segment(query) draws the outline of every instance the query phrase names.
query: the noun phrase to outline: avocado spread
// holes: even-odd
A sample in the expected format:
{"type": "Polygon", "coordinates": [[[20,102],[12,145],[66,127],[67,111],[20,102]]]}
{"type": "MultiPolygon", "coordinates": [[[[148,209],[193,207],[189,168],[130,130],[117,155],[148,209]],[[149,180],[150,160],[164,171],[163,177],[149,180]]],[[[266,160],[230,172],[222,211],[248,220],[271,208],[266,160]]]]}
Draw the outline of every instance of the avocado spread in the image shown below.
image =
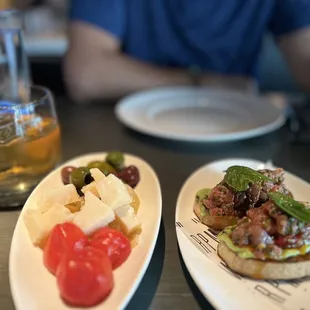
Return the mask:
{"type": "MultiPolygon", "coordinates": [[[[233,244],[232,239],[231,241],[230,235],[234,227],[235,226],[231,226],[229,227],[228,227],[218,235],[218,240],[221,241],[225,242],[225,243],[229,249],[237,254],[240,258],[247,259],[254,259],[256,258],[251,247],[239,247],[233,244]]],[[[310,252],[310,244],[307,244],[299,248],[293,249],[283,249],[282,253],[278,260],[283,260],[300,255],[304,255],[310,252]]],[[[265,259],[272,259],[267,255],[269,254],[265,254],[265,259]]]]}

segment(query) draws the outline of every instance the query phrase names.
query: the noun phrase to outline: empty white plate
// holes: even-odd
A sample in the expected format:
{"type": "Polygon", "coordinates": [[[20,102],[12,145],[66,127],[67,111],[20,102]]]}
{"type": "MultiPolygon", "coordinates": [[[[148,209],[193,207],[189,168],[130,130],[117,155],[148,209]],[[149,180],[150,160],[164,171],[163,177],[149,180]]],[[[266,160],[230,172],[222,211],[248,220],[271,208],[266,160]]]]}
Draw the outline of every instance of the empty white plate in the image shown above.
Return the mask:
{"type": "Polygon", "coordinates": [[[237,140],[250,138],[268,133],[277,129],[283,125],[285,121],[285,116],[284,109],[277,108],[264,98],[249,94],[232,91],[204,88],[182,87],[176,87],[174,88],[162,88],[149,91],[141,92],[131,95],[125,98],[118,103],[115,110],[117,118],[125,125],[139,132],[162,138],[186,141],[209,142],[220,142],[237,140]]]}
{"type": "MultiPolygon", "coordinates": [[[[198,169],[187,179],[180,192],[178,199],[176,211],[176,228],[178,241],[184,261],[193,279],[203,294],[213,305],[217,310],[259,310],[263,309],[274,310],[284,309],[289,310],[304,310],[309,309],[309,300],[310,282],[309,278],[291,281],[265,281],[251,280],[236,274],[230,270],[217,254],[217,242],[216,234],[205,225],[201,224],[193,212],[193,206],[196,193],[200,188],[212,188],[221,181],[227,168],[233,165],[241,165],[250,167],[253,169],[274,168],[269,164],[247,159],[228,159],[213,162],[198,169]]],[[[285,171],[285,183],[292,192],[297,200],[310,201],[310,184],[285,171]]]]}
{"type": "MultiPolygon", "coordinates": [[[[55,187],[62,185],[61,176],[61,170],[64,165],[83,166],[94,160],[103,160],[106,154],[102,153],[95,153],[86,155],[70,160],[47,176],[36,188],[28,199],[17,222],[12,241],[9,262],[9,271],[11,290],[15,306],[17,310],[60,310],[77,309],[68,306],[61,300],[56,282],[56,278],[47,271],[43,264],[43,254],[41,250],[33,246],[28,235],[28,232],[24,224],[23,216],[26,210],[32,207],[43,192],[55,187]]],[[[137,157],[129,155],[125,155],[125,161],[126,165],[136,165],[140,172],[141,180],[136,189],[136,191],[140,199],[140,207],[138,212],[138,216],[142,223],[142,231],[139,243],[133,250],[126,262],[114,271],[114,277],[115,285],[112,292],[107,299],[95,307],[87,309],[123,309],[128,303],[138,286],[143,276],[150,261],[158,235],[161,217],[162,206],[160,185],[157,176],[151,167],[144,161],[137,157]]]]}

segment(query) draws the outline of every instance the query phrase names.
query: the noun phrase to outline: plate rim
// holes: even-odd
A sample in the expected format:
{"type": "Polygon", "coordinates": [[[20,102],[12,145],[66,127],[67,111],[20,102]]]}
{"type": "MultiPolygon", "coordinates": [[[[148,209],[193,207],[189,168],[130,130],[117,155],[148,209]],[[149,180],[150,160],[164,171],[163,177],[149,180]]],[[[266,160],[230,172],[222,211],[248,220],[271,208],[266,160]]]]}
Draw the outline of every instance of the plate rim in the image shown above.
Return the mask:
{"type": "Polygon", "coordinates": [[[197,136],[193,135],[189,136],[185,136],[177,133],[167,133],[149,128],[129,119],[123,111],[126,105],[131,101],[135,99],[139,99],[146,95],[163,94],[164,92],[175,91],[175,92],[186,91],[190,92],[197,91],[200,93],[211,91],[212,92],[219,91],[228,94],[229,93],[242,96],[246,96],[255,100],[269,102],[264,96],[258,97],[253,94],[232,90],[203,87],[197,89],[196,87],[181,87],[178,86],[174,87],[162,87],[151,89],[152,90],[141,91],[131,94],[121,99],[115,106],[114,110],[116,117],[122,124],[135,131],[155,137],[171,140],[189,142],[205,142],[216,143],[234,141],[239,141],[256,137],[275,131],[283,126],[286,121],[285,107],[281,113],[281,109],[271,104],[271,107],[280,111],[278,117],[272,122],[266,125],[259,126],[248,130],[239,131],[230,133],[205,135],[197,136]]]}
{"type": "MultiPolygon", "coordinates": [[[[158,238],[162,216],[162,195],[161,184],[159,179],[154,168],[145,160],[139,156],[134,155],[130,153],[124,152],[124,156],[143,162],[149,170],[156,183],[158,194],[159,203],[158,206],[158,216],[156,224],[154,231],[154,238],[149,242],[150,246],[149,251],[148,251],[143,265],[134,283],[128,293],[119,306],[119,309],[124,309],[128,304],[137,290],[144,276],[152,258],[158,238]]],[[[17,310],[21,310],[23,308],[18,308],[16,302],[16,297],[17,293],[15,289],[11,275],[13,268],[13,261],[14,257],[11,253],[15,243],[12,241],[16,238],[17,232],[17,227],[21,224],[23,215],[28,208],[23,207],[19,215],[15,225],[11,241],[8,263],[9,266],[8,271],[10,290],[12,297],[13,303],[17,310]]],[[[77,160],[83,160],[83,158],[90,157],[103,156],[107,154],[107,152],[92,152],[90,153],[86,153],[72,157],[65,161],[64,161],[58,166],[47,174],[40,182],[29,196],[24,205],[25,206],[29,199],[40,184],[45,180],[65,166],[70,162],[77,160]]],[[[103,302],[95,306],[103,306],[103,302]]]]}

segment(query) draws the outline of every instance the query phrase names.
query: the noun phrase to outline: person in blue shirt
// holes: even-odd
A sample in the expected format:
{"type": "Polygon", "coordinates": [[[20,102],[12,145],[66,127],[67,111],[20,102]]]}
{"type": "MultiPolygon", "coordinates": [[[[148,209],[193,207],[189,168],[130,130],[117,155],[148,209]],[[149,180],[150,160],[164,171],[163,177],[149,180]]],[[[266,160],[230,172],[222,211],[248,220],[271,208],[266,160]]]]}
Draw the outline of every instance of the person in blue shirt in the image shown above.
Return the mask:
{"type": "Polygon", "coordinates": [[[310,0],[72,0],[70,11],[70,21],[68,33],[69,45],[64,64],[64,74],[67,87],[74,100],[80,102],[95,99],[100,99],[123,96],[136,91],[157,87],[179,85],[218,85],[243,89],[250,89],[259,78],[258,61],[262,45],[262,40],[266,32],[271,32],[284,56],[293,75],[299,84],[306,90],[310,90],[310,0]]]}

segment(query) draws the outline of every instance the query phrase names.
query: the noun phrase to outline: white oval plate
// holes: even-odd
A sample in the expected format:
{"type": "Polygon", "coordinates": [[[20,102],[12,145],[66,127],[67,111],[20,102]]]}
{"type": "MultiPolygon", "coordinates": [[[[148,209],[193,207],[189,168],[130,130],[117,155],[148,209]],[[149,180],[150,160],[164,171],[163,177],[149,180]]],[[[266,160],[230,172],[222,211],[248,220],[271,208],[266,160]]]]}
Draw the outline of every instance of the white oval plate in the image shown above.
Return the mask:
{"type": "MultiPolygon", "coordinates": [[[[271,168],[273,166],[258,161],[245,159],[228,159],[226,160],[216,161],[202,167],[196,171],[187,179],[180,192],[177,203],[176,212],[176,226],[177,238],[184,261],[193,279],[202,293],[213,305],[217,309],[242,310],[281,309],[294,310],[309,309],[309,302],[310,280],[285,282],[275,281],[257,281],[248,279],[235,274],[227,268],[225,264],[218,256],[216,252],[217,244],[216,235],[204,225],[199,222],[192,210],[196,192],[203,187],[213,187],[222,180],[225,171],[229,166],[236,165],[242,165],[250,167],[254,169],[271,168]]],[[[294,195],[296,199],[310,201],[310,185],[301,179],[285,171],[285,182],[294,195]]]]}
{"type": "MultiPolygon", "coordinates": [[[[42,251],[32,245],[25,226],[23,219],[24,212],[34,204],[38,196],[49,189],[62,184],[60,173],[62,167],[66,165],[73,165],[75,166],[84,165],[93,160],[101,160],[105,158],[106,153],[95,153],[78,157],[69,161],[48,175],[36,188],[28,199],[17,222],[13,236],[11,247],[9,262],[9,271],[11,290],[15,306],[17,310],[56,310],[74,309],[67,306],[63,303],[60,297],[55,277],[49,273],[43,264],[42,251]]],[[[90,309],[123,309],[129,301],[140,283],[152,256],[159,230],[162,210],[161,191],[158,179],[154,171],[146,162],[139,158],[131,155],[125,155],[125,161],[126,165],[132,164],[137,166],[140,172],[141,180],[136,189],[136,191],[140,199],[141,203],[138,215],[142,223],[142,232],[138,246],[134,248],[128,259],[121,267],[114,271],[115,286],[109,297],[102,303],[90,309]]]]}
{"type": "Polygon", "coordinates": [[[249,94],[225,90],[203,88],[181,87],[176,87],[172,88],[161,88],[149,91],[140,92],[129,96],[120,101],[115,108],[116,115],[120,122],[132,129],[143,133],[162,138],[185,141],[206,142],[218,142],[231,141],[251,138],[271,132],[281,127],[285,121],[285,109],[277,107],[272,104],[265,98],[249,94]]]}

